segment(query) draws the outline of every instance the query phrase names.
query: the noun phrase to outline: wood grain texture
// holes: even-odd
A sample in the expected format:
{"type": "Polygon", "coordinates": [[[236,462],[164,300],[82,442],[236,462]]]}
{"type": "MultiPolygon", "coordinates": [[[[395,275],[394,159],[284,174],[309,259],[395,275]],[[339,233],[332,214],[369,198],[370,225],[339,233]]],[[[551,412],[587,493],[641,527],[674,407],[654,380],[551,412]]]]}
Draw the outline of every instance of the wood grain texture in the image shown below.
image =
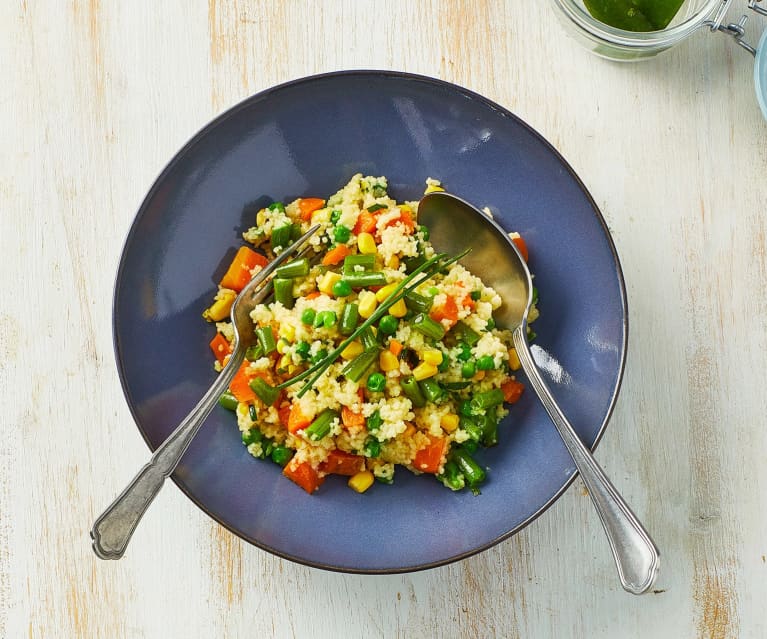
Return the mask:
{"type": "Polygon", "coordinates": [[[767,127],[753,98],[751,59],[724,38],[701,33],[662,57],[640,65],[618,65],[596,59],[566,37],[555,22],[552,2],[398,0],[325,2],[220,0],[123,3],[103,0],[10,0],[0,4],[0,124],[5,151],[0,157],[0,253],[3,257],[0,337],[0,637],[354,637],[761,638],[767,636],[767,509],[767,427],[767,239],[767,127]],[[209,119],[257,90],[304,75],[343,68],[401,69],[457,82],[509,107],[552,142],[580,174],[606,217],[624,266],[631,315],[628,365],[618,405],[597,457],[655,536],[664,556],[657,593],[634,599],[620,590],[597,517],[579,480],[548,512],[520,534],[480,555],[443,568],[407,575],[372,577],[325,573],[275,558],[240,541],[203,515],[171,484],[149,511],[122,562],[100,563],[90,551],[88,533],[92,520],[148,456],[123,399],[112,355],[110,301],[122,241],[143,195],[171,155],[209,119]]]}

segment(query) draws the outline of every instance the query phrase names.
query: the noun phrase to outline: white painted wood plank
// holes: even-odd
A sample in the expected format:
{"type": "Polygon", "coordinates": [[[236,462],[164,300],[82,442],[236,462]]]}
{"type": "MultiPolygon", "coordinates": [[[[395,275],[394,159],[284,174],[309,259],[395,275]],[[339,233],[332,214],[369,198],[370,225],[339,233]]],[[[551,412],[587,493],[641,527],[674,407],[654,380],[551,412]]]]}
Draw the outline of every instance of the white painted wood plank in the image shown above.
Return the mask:
{"type": "Polygon", "coordinates": [[[0,637],[308,636],[445,637],[764,637],[767,592],[766,434],[767,271],[765,248],[767,129],[752,95],[750,59],[723,38],[700,34],[671,53],[639,66],[605,63],[580,50],[554,23],[552,3],[399,1],[373,2],[106,2],[26,0],[0,5],[1,122],[4,152],[0,157],[0,254],[3,258],[0,318],[0,415],[0,637]],[[606,216],[625,269],[631,322],[628,365],[620,401],[597,457],[650,528],[664,554],[659,594],[634,599],[620,590],[597,519],[578,481],[551,510],[516,537],[476,557],[434,571],[386,577],[339,575],[294,565],[246,545],[199,513],[172,485],[166,488],[145,518],[123,562],[106,564],[93,558],[86,535],[93,517],[143,462],[147,453],[122,398],[112,356],[110,312],[112,285],[122,241],[142,196],[167,160],[206,120],[255,91],[307,74],[343,68],[395,68],[441,77],[478,91],[514,110],[552,142],[579,172],[606,216]],[[44,304],[35,294],[44,285],[44,304]]]}

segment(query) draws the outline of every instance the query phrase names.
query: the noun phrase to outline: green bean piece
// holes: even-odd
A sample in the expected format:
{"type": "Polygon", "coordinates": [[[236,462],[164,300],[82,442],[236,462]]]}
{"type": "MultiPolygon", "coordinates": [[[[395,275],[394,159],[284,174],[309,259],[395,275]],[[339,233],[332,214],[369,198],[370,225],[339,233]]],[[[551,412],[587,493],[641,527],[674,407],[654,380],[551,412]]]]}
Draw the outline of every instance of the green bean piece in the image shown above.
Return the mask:
{"type": "Polygon", "coordinates": [[[341,371],[342,375],[351,381],[358,382],[363,377],[366,372],[378,359],[379,347],[375,347],[367,349],[346,364],[341,371]]]}
{"type": "Polygon", "coordinates": [[[333,233],[333,237],[336,243],[343,244],[349,241],[351,234],[351,230],[347,227],[343,225],[339,225],[335,227],[333,233]]]}
{"type": "Polygon", "coordinates": [[[338,412],[331,409],[325,409],[310,425],[305,431],[306,436],[313,441],[318,441],[328,435],[331,429],[331,424],[334,419],[338,418],[338,412]]]}
{"type": "Polygon", "coordinates": [[[359,337],[364,349],[367,350],[380,347],[380,343],[369,327],[360,333],[359,337]]]}
{"type": "Polygon", "coordinates": [[[254,344],[247,348],[245,353],[245,357],[249,362],[253,362],[259,359],[263,356],[263,349],[260,344],[254,344]]]}
{"type": "Polygon", "coordinates": [[[467,451],[472,454],[478,450],[479,443],[471,439],[469,439],[462,443],[462,447],[467,451]]]}
{"type": "Polygon", "coordinates": [[[295,301],[293,295],[293,279],[273,278],[274,299],[287,309],[292,309],[295,301]]]}
{"type": "Polygon", "coordinates": [[[257,412],[255,405],[251,404],[250,404],[248,408],[251,421],[256,421],[258,417],[257,412]]]}
{"type": "Polygon", "coordinates": [[[257,442],[262,441],[263,437],[262,433],[255,427],[250,429],[242,432],[241,438],[243,443],[247,446],[253,443],[257,442]]]}
{"type": "Polygon", "coordinates": [[[301,237],[302,233],[301,225],[297,223],[291,224],[290,239],[291,242],[295,242],[297,240],[301,237]]]}
{"type": "Polygon", "coordinates": [[[423,395],[428,402],[437,403],[444,395],[444,391],[438,382],[437,383],[434,379],[428,378],[418,382],[418,384],[423,395]]]}
{"type": "Polygon", "coordinates": [[[270,456],[273,451],[275,446],[273,440],[269,438],[265,438],[262,442],[262,452],[260,458],[265,459],[270,456]]]}
{"type": "Polygon", "coordinates": [[[383,422],[379,410],[375,410],[366,420],[366,427],[369,432],[374,432],[379,429],[383,422]]]}
{"type": "Polygon", "coordinates": [[[273,229],[271,240],[272,249],[283,248],[288,246],[290,242],[291,230],[292,232],[291,224],[287,224],[273,229]]]}
{"type": "Polygon", "coordinates": [[[418,313],[428,313],[432,306],[433,300],[434,299],[426,297],[414,292],[409,292],[404,297],[405,304],[409,309],[418,313]]]}
{"type": "Polygon", "coordinates": [[[284,467],[289,462],[293,455],[293,451],[285,446],[278,445],[274,447],[271,453],[271,457],[272,461],[280,466],[284,467]]]}
{"type": "Polygon", "coordinates": [[[470,417],[463,415],[460,418],[459,427],[469,435],[470,439],[476,442],[481,442],[483,432],[482,425],[478,422],[476,417],[470,417]]]}
{"type": "Polygon", "coordinates": [[[411,273],[426,263],[427,259],[423,253],[419,253],[419,255],[403,260],[406,268],[406,273],[411,273]]]}
{"type": "Polygon", "coordinates": [[[482,371],[486,371],[493,370],[495,366],[494,358],[490,355],[483,355],[477,359],[476,366],[478,370],[482,371]]]}
{"type": "Polygon", "coordinates": [[[343,275],[351,275],[367,271],[372,271],[375,265],[375,255],[369,254],[356,254],[347,256],[344,260],[343,269],[343,275]],[[362,267],[362,272],[354,267],[356,267],[362,267]]]}
{"type": "Polygon", "coordinates": [[[276,350],[276,344],[273,332],[271,326],[263,326],[255,329],[255,332],[261,346],[264,355],[268,355],[276,350]]]}
{"type": "Polygon", "coordinates": [[[447,390],[453,392],[462,390],[466,388],[471,385],[471,381],[461,381],[457,382],[447,382],[443,383],[443,387],[447,390]]]}
{"type": "Polygon", "coordinates": [[[386,277],[384,273],[380,271],[373,271],[371,272],[366,272],[343,275],[343,281],[347,282],[354,288],[364,288],[372,286],[384,286],[387,282],[386,277]]]}
{"type": "Polygon", "coordinates": [[[467,361],[462,364],[461,370],[461,374],[463,378],[472,378],[476,373],[476,367],[474,361],[467,361]]]}
{"type": "Polygon", "coordinates": [[[502,404],[504,400],[503,390],[499,389],[493,389],[485,392],[475,394],[472,398],[470,402],[471,409],[474,413],[478,413],[502,404]]]}
{"type": "Polygon", "coordinates": [[[427,315],[420,313],[413,320],[411,325],[414,330],[416,330],[424,335],[437,341],[441,340],[445,334],[445,330],[442,325],[431,318],[427,315]]]}
{"type": "Polygon", "coordinates": [[[345,297],[351,295],[352,291],[352,288],[348,281],[344,280],[339,280],[333,284],[332,289],[333,295],[337,297],[345,297]]]}
{"type": "Polygon", "coordinates": [[[471,417],[474,413],[472,409],[471,402],[470,400],[464,400],[459,403],[458,410],[459,414],[464,416],[471,417]]]}
{"type": "Polygon", "coordinates": [[[279,394],[280,390],[271,386],[263,379],[259,377],[255,377],[249,382],[249,386],[253,391],[265,405],[270,406],[274,404],[279,394]]]}
{"type": "Polygon", "coordinates": [[[537,287],[533,286],[532,289],[532,302],[533,304],[537,303],[538,299],[538,291],[537,287]]]}
{"type": "Polygon", "coordinates": [[[401,381],[401,386],[406,396],[410,399],[413,406],[419,408],[426,406],[426,400],[417,382],[413,376],[409,376],[401,381]]]}
{"type": "Polygon", "coordinates": [[[374,392],[383,392],[386,384],[386,377],[381,373],[376,372],[371,374],[368,378],[366,383],[366,387],[369,391],[374,392]]]}
{"type": "Polygon", "coordinates": [[[451,460],[445,462],[443,473],[437,476],[437,479],[442,482],[444,486],[454,491],[462,490],[465,486],[465,479],[457,464],[451,460]]]}
{"type": "Polygon", "coordinates": [[[339,326],[339,331],[341,335],[347,336],[352,334],[356,328],[359,320],[358,303],[347,303],[342,310],[339,326]]]}
{"type": "Polygon", "coordinates": [[[482,429],[482,444],[486,447],[495,446],[498,442],[498,421],[497,416],[488,412],[484,415],[476,418],[482,429]]]}
{"type": "Polygon", "coordinates": [[[474,346],[480,339],[480,335],[475,331],[463,322],[459,321],[455,326],[453,330],[458,339],[470,346],[474,346]]]}
{"type": "Polygon", "coordinates": [[[219,405],[224,408],[231,411],[236,411],[239,402],[230,391],[226,391],[219,397],[218,401],[219,405]]]}
{"type": "Polygon", "coordinates": [[[395,317],[389,314],[382,317],[379,322],[378,328],[380,332],[386,335],[390,335],[394,334],[397,330],[399,325],[399,320],[395,317]]]}
{"type": "Polygon", "coordinates": [[[275,201],[267,207],[270,211],[279,211],[284,213],[285,211],[285,207],[283,203],[278,201],[275,201]]]}
{"type": "Polygon", "coordinates": [[[333,311],[324,311],[323,322],[323,326],[326,328],[332,328],[337,322],[337,314],[333,311]]]}
{"type": "Polygon", "coordinates": [[[298,277],[303,277],[309,274],[310,268],[309,262],[307,258],[300,258],[278,267],[275,271],[274,278],[279,278],[290,279],[298,277]]]}
{"type": "Polygon", "coordinates": [[[301,315],[301,322],[306,325],[312,325],[315,319],[316,315],[316,311],[311,308],[306,308],[301,315]]]}
{"type": "Polygon", "coordinates": [[[319,311],[315,316],[312,324],[314,328],[321,328],[324,324],[324,319],[326,311],[319,311]]]}
{"type": "Polygon", "coordinates": [[[368,437],[363,447],[363,452],[364,456],[369,457],[376,458],[380,456],[381,450],[381,445],[379,441],[374,437],[368,437]]]}
{"type": "Polygon", "coordinates": [[[442,373],[446,372],[449,368],[451,363],[450,358],[448,353],[442,350],[442,359],[439,365],[437,366],[438,372],[442,373]]]}
{"type": "Polygon", "coordinates": [[[456,463],[459,469],[463,474],[467,484],[473,488],[481,484],[485,480],[486,476],[485,470],[478,465],[469,452],[461,448],[457,448],[451,454],[452,461],[456,463]]]}

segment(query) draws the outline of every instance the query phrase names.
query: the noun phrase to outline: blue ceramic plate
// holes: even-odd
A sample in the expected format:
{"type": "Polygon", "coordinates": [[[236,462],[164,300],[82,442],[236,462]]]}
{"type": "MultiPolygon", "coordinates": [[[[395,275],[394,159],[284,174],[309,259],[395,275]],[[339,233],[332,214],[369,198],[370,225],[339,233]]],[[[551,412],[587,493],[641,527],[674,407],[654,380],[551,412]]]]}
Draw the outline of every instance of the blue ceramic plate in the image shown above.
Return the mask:
{"type": "MultiPolygon", "coordinates": [[[[542,137],[505,109],[472,92],[438,80],[400,73],[357,71],[311,77],[281,85],[247,99],[207,125],[172,160],[149,191],[128,234],[117,276],[114,304],[114,332],[117,362],[125,394],[142,435],[154,450],[215,380],[209,348],[212,330],[200,317],[256,209],[273,201],[332,194],[356,172],[388,176],[391,194],[398,199],[419,199],[427,176],[441,179],[453,193],[481,207],[489,205],[504,228],[519,230],[527,240],[541,300],[537,343],[547,354],[552,389],[584,441],[595,445],[612,411],[622,375],[627,337],[626,298],[618,259],[601,213],[572,169],[542,137]]],[[[331,477],[313,497],[282,477],[278,465],[253,459],[243,446],[232,414],[217,406],[172,477],[181,489],[204,511],[235,534],[272,553],[309,565],[350,572],[399,572],[431,567],[469,556],[514,534],[546,509],[572,481],[576,469],[533,392],[527,392],[502,425],[499,446],[477,454],[491,472],[480,496],[451,492],[429,477],[398,470],[394,486],[378,484],[362,496],[349,490],[343,477],[331,477]]]]}

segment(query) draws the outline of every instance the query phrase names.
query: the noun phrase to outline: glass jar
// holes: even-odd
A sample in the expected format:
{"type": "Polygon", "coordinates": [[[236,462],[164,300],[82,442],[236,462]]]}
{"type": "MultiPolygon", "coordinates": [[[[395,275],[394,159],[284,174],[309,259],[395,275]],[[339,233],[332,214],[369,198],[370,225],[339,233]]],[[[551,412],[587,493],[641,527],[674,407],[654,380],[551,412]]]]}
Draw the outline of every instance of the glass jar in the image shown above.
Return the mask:
{"type": "Polygon", "coordinates": [[[592,17],[585,6],[583,0],[553,0],[559,17],[566,28],[581,44],[596,54],[609,59],[619,61],[632,61],[650,58],[680,42],[699,29],[706,26],[718,29],[732,0],[686,0],[670,24],[664,30],[648,32],[637,32],[627,31],[609,26],[592,17]]]}
{"type": "MultiPolygon", "coordinates": [[[[700,29],[705,28],[712,32],[721,32],[732,36],[737,44],[756,58],[754,75],[757,97],[763,113],[767,119],[767,30],[755,48],[745,41],[745,25],[749,15],[743,14],[737,23],[725,21],[726,14],[735,0],[686,0],[672,21],[664,30],[646,32],[634,32],[612,27],[592,17],[582,0],[553,0],[557,15],[569,33],[582,45],[595,54],[614,61],[636,61],[651,58],[682,41],[700,29]]],[[[767,8],[760,6],[761,0],[747,0],[747,7],[756,14],[767,17],[767,8]]],[[[739,0],[742,7],[745,0],[739,0]]]]}

